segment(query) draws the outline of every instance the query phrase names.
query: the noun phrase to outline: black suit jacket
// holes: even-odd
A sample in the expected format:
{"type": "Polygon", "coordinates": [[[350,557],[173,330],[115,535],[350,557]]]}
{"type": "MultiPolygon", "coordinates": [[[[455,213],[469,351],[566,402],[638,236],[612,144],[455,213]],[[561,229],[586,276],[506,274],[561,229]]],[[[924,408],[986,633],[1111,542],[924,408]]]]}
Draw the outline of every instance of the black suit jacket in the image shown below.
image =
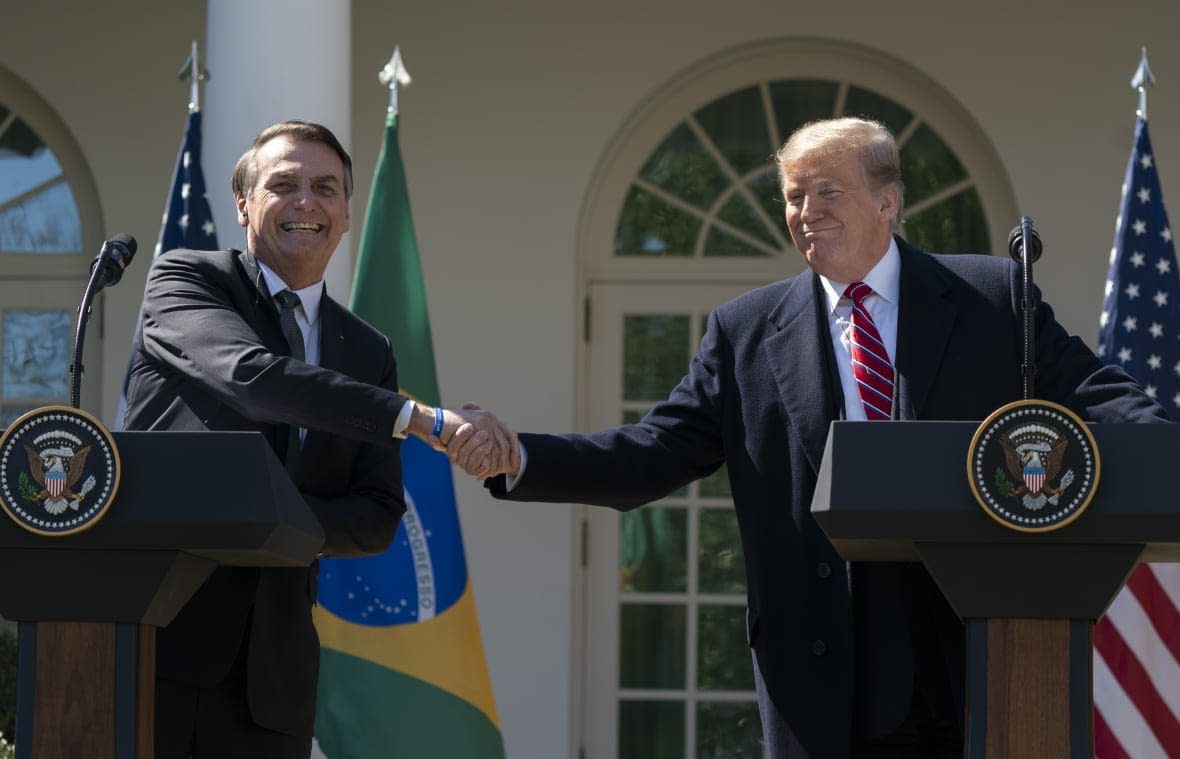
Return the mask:
{"type": "MultiPolygon", "coordinates": [[[[829,425],[839,412],[838,388],[829,378],[830,332],[815,273],[810,272],[747,293],[712,313],[699,350],[680,384],[640,422],[588,435],[520,435],[528,456],[525,474],[510,494],[505,494],[503,477],[488,481],[494,495],[520,500],[577,502],[630,509],[657,499],[727,463],[744,553],[748,599],[748,635],[767,694],[788,728],[769,749],[775,757],[847,757],[853,728],[855,640],[849,570],[811,517],[810,506],[829,425]]],[[[901,271],[896,371],[900,419],[982,420],[999,406],[1022,397],[1018,269],[1010,260],[983,256],[934,256],[915,250],[899,239],[901,271]]],[[[1044,303],[1036,311],[1037,396],[1066,405],[1090,421],[1165,421],[1165,414],[1122,370],[1104,365],[1080,340],[1067,334],[1044,303]]],[[[961,645],[941,673],[955,701],[961,704],[964,678],[961,645]]],[[[911,688],[909,679],[880,698],[903,717],[911,688]]],[[[934,631],[945,643],[962,635],[952,615],[947,629],[934,631]]]]}
{"type": "MultiPolygon", "coordinates": [[[[245,252],[174,250],[158,258],[149,276],[143,302],[142,329],[135,341],[127,397],[126,428],[132,430],[254,430],[263,434],[282,459],[290,424],[308,429],[294,482],[325,529],[324,554],[343,556],[380,552],[389,545],[404,510],[399,450],[391,428],[405,400],[398,395],[395,362],[388,338],[326,296],[321,301],[321,366],[291,360],[274,306],[255,260],[245,252]]],[[[157,676],[207,686],[225,678],[247,635],[246,668],[248,706],[258,725],[296,735],[312,734],[319,649],[311,617],[317,566],[306,568],[218,568],[170,625],[158,632],[157,676]]]]}

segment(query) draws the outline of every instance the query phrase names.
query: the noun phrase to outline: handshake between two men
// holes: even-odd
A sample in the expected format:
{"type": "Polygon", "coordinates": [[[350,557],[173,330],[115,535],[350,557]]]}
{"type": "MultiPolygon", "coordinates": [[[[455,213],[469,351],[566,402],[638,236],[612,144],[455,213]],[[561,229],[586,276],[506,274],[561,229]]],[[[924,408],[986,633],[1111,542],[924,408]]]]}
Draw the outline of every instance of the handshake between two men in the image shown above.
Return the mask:
{"type": "Polygon", "coordinates": [[[408,431],[421,437],[436,450],[446,453],[455,466],[481,481],[500,474],[516,477],[522,467],[518,435],[495,415],[473,403],[467,403],[460,409],[434,408],[415,402],[408,431]]]}

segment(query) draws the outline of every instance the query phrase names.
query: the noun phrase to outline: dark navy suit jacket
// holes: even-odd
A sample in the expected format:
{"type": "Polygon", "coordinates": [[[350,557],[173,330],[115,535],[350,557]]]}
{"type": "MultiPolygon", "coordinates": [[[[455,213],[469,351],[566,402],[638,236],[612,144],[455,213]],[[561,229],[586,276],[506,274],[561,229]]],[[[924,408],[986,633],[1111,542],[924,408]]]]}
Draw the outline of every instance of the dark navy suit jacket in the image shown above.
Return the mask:
{"type": "MultiPolygon", "coordinates": [[[[839,414],[838,382],[830,380],[830,332],[815,273],[810,271],[742,295],[712,312],[700,348],[680,384],[640,422],[587,435],[520,435],[528,456],[525,474],[509,495],[502,477],[488,481],[494,495],[519,500],[586,503],[624,509],[639,507],[727,464],[744,553],[748,598],[748,635],[771,708],[763,701],[763,721],[777,721],[782,729],[771,736],[771,756],[823,759],[848,756],[856,704],[854,602],[852,591],[857,575],[841,560],[812,517],[810,507],[829,425],[839,414]]],[[[979,255],[932,256],[899,241],[901,264],[896,364],[898,415],[901,419],[982,420],[999,406],[1022,397],[1018,269],[1011,260],[979,255]]],[[[1165,421],[1164,411],[1121,369],[1104,365],[1078,338],[1069,336],[1043,302],[1036,311],[1037,396],[1065,405],[1090,422],[1165,421]]],[[[964,682],[961,624],[949,614],[949,622],[931,621],[947,629],[928,631],[952,650],[940,669],[948,699],[935,699],[960,725],[964,682]]],[[[900,676],[873,699],[871,722],[896,724],[908,708],[912,677],[900,676]]],[[[871,652],[874,640],[859,641],[871,652]]]]}
{"type": "MultiPolygon", "coordinates": [[[[155,260],[143,300],[142,331],[134,341],[125,426],[131,430],[249,430],[262,432],[281,459],[285,456],[289,424],[308,429],[293,480],[324,528],[326,555],[355,555],[378,552],[389,546],[404,509],[399,449],[391,429],[405,399],[398,395],[395,361],[388,338],[326,296],[321,300],[321,359],[319,367],[290,359],[274,306],[253,256],[243,252],[173,250],[155,260]]],[[[158,632],[157,676],[207,686],[224,679],[246,639],[247,702],[255,722],[270,729],[300,736],[311,736],[320,650],[310,614],[315,598],[317,563],[308,568],[270,568],[228,567],[217,569],[172,623],[158,632]]],[[[236,483],[225,482],[227,497],[236,483]]]]}

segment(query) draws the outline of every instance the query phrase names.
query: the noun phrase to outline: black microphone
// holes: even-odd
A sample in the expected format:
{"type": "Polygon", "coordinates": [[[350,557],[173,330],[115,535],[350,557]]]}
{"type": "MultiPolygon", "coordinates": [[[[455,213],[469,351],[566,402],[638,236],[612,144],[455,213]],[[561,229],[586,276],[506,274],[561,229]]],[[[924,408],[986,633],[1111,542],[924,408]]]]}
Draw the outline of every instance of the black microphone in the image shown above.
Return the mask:
{"type": "Polygon", "coordinates": [[[71,379],[71,407],[80,408],[80,383],[84,368],[81,362],[86,331],[94,297],[104,288],[118,283],[137,250],[137,242],[131,234],[121,233],[104,242],[99,254],[91,265],[90,277],[84,292],[82,301],[79,307],[72,358],[69,368],[71,379]]]}
{"type": "Polygon", "coordinates": [[[1008,239],[1008,247],[1011,257],[1019,262],[1023,259],[1024,237],[1024,228],[1026,221],[1030,240],[1030,257],[1032,262],[1036,262],[1040,258],[1042,251],[1042,242],[1037,232],[1032,227],[1032,221],[1027,217],[1022,217],[1022,224],[1013,228],[1008,239]]]}
{"type": "Polygon", "coordinates": [[[125,270],[130,264],[137,249],[137,243],[134,237],[126,233],[121,233],[104,242],[103,247],[91,266],[92,276],[98,268],[95,280],[95,292],[119,282],[125,270]]]}

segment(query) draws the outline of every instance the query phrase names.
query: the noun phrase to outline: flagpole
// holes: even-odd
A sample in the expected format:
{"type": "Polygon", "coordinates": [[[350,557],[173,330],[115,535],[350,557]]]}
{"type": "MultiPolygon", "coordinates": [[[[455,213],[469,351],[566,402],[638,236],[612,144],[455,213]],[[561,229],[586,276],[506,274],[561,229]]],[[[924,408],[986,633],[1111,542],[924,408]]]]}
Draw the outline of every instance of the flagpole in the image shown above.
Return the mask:
{"type": "Polygon", "coordinates": [[[199,66],[199,49],[195,39],[191,44],[190,55],[183,64],[178,74],[178,79],[190,83],[190,95],[188,110],[190,114],[200,112],[200,83],[211,78],[208,71],[199,66]]]}
{"type": "Polygon", "coordinates": [[[1139,96],[1139,101],[1137,117],[1147,120],[1146,87],[1155,85],[1156,80],[1148,62],[1145,45],[1141,49],[1141,59],[1137,68],[1130,81],[1131,87],[1137,89],[1139,96]]]}

